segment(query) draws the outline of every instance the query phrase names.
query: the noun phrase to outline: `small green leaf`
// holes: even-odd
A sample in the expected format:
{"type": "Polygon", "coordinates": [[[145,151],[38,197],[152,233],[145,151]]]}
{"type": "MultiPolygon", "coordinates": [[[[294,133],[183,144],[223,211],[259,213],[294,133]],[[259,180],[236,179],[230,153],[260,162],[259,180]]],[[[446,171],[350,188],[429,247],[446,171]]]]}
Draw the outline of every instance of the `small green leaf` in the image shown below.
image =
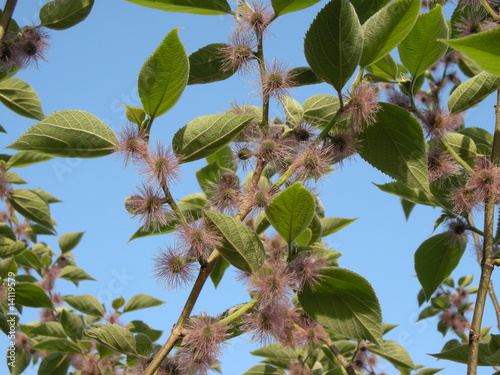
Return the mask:
{"type": "Polygon", "coordinates": [[[139,95],[145,111],[151,117],[158,117],[164,114],[174,106],[182,94],[188,82],[189,68],[189,60],[183,45],[178,36],[178,28],[173,30],[167,35],[159,46],[143,65],[139,74],[138,83],[139,95]]]}
{"type": "Polygon", "coordinates": [[[208,164],[215,162],[221,167],[226,168],[232,171],[237,171],[238,164],[235,158],[232,148],[228,145],[221,147],[217,152],[206,157],[206,160],[208,164]]]}
{"type": "Polygon", "coordinates": [[[17,211],[26,218],[51,229],[53,229],[52,221],[48,204],[41,196],[31,190],[23,189],[15,189],[8,198],[8,201],[14,208],[17,211]]]}
{"type": "Polygon", "coordinates": [[[127,120],[135,124],[140,125],[143,123],[146,118],[146,113],[142,107],[131,106],[123,104],[122,104],[125,108],[127,120]]]}
{"type": "Polygon", "coordinates": [[[136,342],[133,334],[127,329],[115,324],[109,324],[93,329],[86,329],[84,332],[85,336],[94,339],[110,349],[116,352],[128,355],[137,356],[138,354],[136,350],[136,342]]]}
{"type": "Polygon", "coordinates": [[[337,232],[357,220],[357,218],[353,219],[342,218],[336,217],[329,217],[327,218],[321,218],[322,233],[322,237],[325,237],[337,232]]]}
{"type": "Polygon", "coordinates": [[[294,99],[290,97],[286,96],[279,97],[279,99],[284,108],[285,113],[287,122],[292,126],[295,127],[299,126],[301,122],[304,115],[304,110],[300,104],[294,99]]]}
{"type": "Polygon", "coordinates": [[[415,375],[433,375],[439,372],[444,369],[426,368],[421,370],[415,375]]]}
{"type": "Polygon", "coordinates": [[[230,77],[236,73],[237,69],[224,69],[225,56],[222,49],[229,47],[229,45],[222,43],[214,43],[203,47],[189,56],[189,74],[188,85],[197,84],[205,84],[224,80],[230,77]]]}
{"type": "Polygon", "coordinates": [[[49,321],[50,322],[43,323],[37,327],[33,328],[30,333],[36,335],[54,337],[62,338],[66,338],[67,336],[65,331],[61,324],[62,323],[49,321]]]}
{"type": "Polygon", "coordinates": [[[377,297],[371,285],[359,275],[351,271],[337,267],[326,268],[321,272],[322,276],[314,286],[306,284],[303,290],[297,294],[301,305],[308,315],[321,324],[332,330],[336,334],[340,334],[356,340],[369,340],[379,347],[383,347],[382,336],[383,328],[381,310],[377,297]]]}
{"type": "Polygon", "coordinates": [[[233,176],[239,182],[239,178],[233,170],[225,168],[220,166],[218,162],[212,162],[195,172],[196,178],[198,183],[202,190],[210,199],[213,195],[213,186],[217,186],[219,183],[222,175],[227,174],[233,176]]]}
{"type": "Polygon", "coordinates": [[[76,296],[67,296],[63,298],[65,302],[76,310],[86,314],[100,317],[104,317],[105,310],[103,306],[95,296],[88,294],[76,296]]]}
{"type": "Polygon", "coordinates": [[[8,182],[12,184],[27,184],[27,182],[21,178],[18,174],[10,170],[8,170],[7,172],[6,170],[5,176],[8,182]]]}
{"type": "Polygon", "coordinates": [[[360,66],[365,67],[379,60],[383,57],[404,40],[414,25],[418,17],[420,10],[420,0],[397,0],[389,3],[368,19],[363,25],[364,44],[363,51],[360,61],[360,66]]]}
{"type": "Polygon", "coordinates": [[[338,97],[333,96],[324,94],[320,94],[311,97],[306,100],[303,105],[304,113],[304,119],[309,122],[314,123],[318,123],[323,125],[328,123],[334,116],[340,106],[338,97]]]}
{"type": "Polygon", "coordinates": [[[127,302],[123,310],[123,313],[137,310],[152,307],[161,305],[165,303],[165,302],[148,295],[144,294],[138,294],[133,297],[129,300],[127,302]]]}
{"type": "Polygon", "coordinates": [[[431,237],[422,243],[415,253],[415,269],[419,280],[425,292],[426,300],[429,300],[435,291],[452,272],[458,264],[465,250],[465,243],[455,240],[450,233],[446,232],[431,237]]]}
{"type": "Polygon", "coordinates": [[[381,191],[392,194],[396,195],[409,201],[414,203],[419,204],[430,206],[439,206],[439,204],[435,198],[430,194],[416,188],[412,188],[403,183],[396,181],[381,185],[375,184],[381,191]]]}
{"type": "Polygon", "coordinates": [[[500,43],[497,42],[500,38],[500,28],[498,27],[493,28],[493,29],[468,36],[464,38],[457,39],[441,40],[442,42],[463,53],[475,62],[482,68],[493,74],[500,75],[500,43]]]}
{"type": "Polygon", "coordinates": [[[410,356],[403,346],[396,342],[391,340],[384,340],[384,344],[382,350],[373,345],[369,345],[369,350],[373,353],[383,358],[398,368],[400,367],[409,369],[414,370],[415,366],[410,356]]]}
{"type": "Polygon", "coordinates": [[[319,2],[321,0],[270,0],[276,16],[280,16],[284,14],[301,10],[309,7],[319,2]]]}
{"type": "Polygon", "coordinates": [[[82,316],[71,312],[66,308],[61,311],[60,317],[60,321],[66,333],[70,338],[79,340],[82,339],[85,326],[84,320],[82,316]]]}
{"type": "Polygon", "coordinates": [[[76,110],[63,110],[50,115],[40,122],[34,125],[12,144],[6,148],[18,150],[32,151],[54,156],[65,157],[91,158],[104,156],[114,152],[117,141],[114,132],[103,122],[96,117],[87,112],[76,110]]]}
{"type": "Polygon", "coordinates": [[[118,297],[112,301],[112,308],[116,310],[120,309],[125,303],[125,299],[122,297],[118,297]]]}
{"type": "Polygon", "coordinates": [[[213,0],[209,1],[205,0],[126,0],[132,3],[143,6],[168,12],[175,12],[205,15],[222,15],[230,13],[231,9],[226,0],[213,0]]]}
{"type": "Polygon", "coordinates": [[[60,236],[59,241],[59,246],[62,252],[63,254],[72,250],[77,246],[81,239],[84,233],[85,232],[74,232],[70,233],[67,233],[60,236]]]}
{"type": "Polygon", "coordinates": [[[10,375],[19,375],[23,374],[26,369],[30,364],[32,356],[28,348],[17,347],[14,353],[14,356],[8,356],[7,358],[8,364],[13,364],[8,366],[9,367],[10,375]]]}
{"type": "Polygon", "coordinates": [[[95,279],[88,274],[82,269],[76,266],[68,265],[61,270],[61,271],[58,278],[65,279],[72,282],[77,286],[78,286],[80,281],[88,280],[95,281],[97,281],[95,279]]]}
{"type": "Polygon", "coordinates": [[[353,6],[346,0],[332,0],[319,12],[306,34],[305,41],[305,56],[313,72],[327,82],[334,86],[336,90],[340,92],[357,68],[363,47],[363,36],[360,24],[353,6]]]}
{"type": "Polygon", "coordinates": [[[311,222],[315,213],[315,202],[314,197],[311,192],[298,182],[284,190],[274,198],[270,205],[266,209],[266,215],[271,224],[282,237],[289,243],[293,241],[305,231],[311,222]]]}
{"type": "Polygon", "coordinates": [[[31,190],[39,195],[44,199],[50,204],[54,203],[58,203],[62,202],[62,201],[56,198],[49,193],[45,191],[38,188],[34,189],[31,189],[31,190]]]}
{"type": "Polygon", "coordinates": [[[0,236],[0,257],[5,258],[9,256],[20,252],[26,248],[27,246],[25,242],[23,241],[17,241],[19,240],[13,241],[14,240],[7,238],[9,237],[0,236]]]}
{"type": "Polygon", "coordinates": [[[54,309],[52,301],[42,288],[38,286],[28,282],[18,282],[15,287],[16,299],[16,303],[24,306],[37,308],[41,308],[54,309]]]}
{"type": "Polygon", "coordinates": [[[63,353],[53,352],[44,357],[40,363],[38,370],[38,374],[41,375],[49,374],[54,375],[66,375],[68,371],[71,364],[71,360],[68,355],[63,353]]]}
{"type": "Polygon", "coordinates": [[[472,139],[476,145],[479,151],[485,153],[490,153],[493,141],[493,135],[486,130],[481,128],[475,127],[469,127],[462,129],[458,130],[458,133],[465,135],[472,139]]]}
{"type": "Polygon", "coordinates": [[[284,346],[279,343],[272,343],[257,349],[250,353],[255,356],[264,357],[266,362],[278,367],[283,368],[288,368],[290,364],[296,361],[299,357],[299,353],[297,350],[284,346]]]}
{"type": "Polygon", "coordinates": [[[360,156],[370,164],[391,177],[410,186],[429,192],[429,185],[427,163],[427,154],[426,145],[421,125],[413,115],[404,109],[388,103],[380,103],[382,108],[377,113],[377,122],[369,127],[359,135],[360,145],[360,156]]]}
{"type": "Polygon", "coordinates": [[[393,57],[389,53],[382,58],[376,62],[370,65],[366,69],[367,71],[377,76],[385,78],[389,81],[397,80],[398,76],[398,66],[393,57]]]}
{"type": "Polygon", "coordinates": [[[361,24],[365,23],[370,17],[378,11],[390,1],[388,0],[349,0],[354,7],[358,16],[359,20],[361,24]]]}
{"type": "Polygon", "coordinates": [[[282,370],[268,364],[261,364],[253,367],[246,371],[243,375],[285,375],[285,372],[282,370]]]}
{"type": "Polygon", "coordinates": [[[53,159],[51,157],[37,153],[26,151],[22,151],[15,154],[9,159],[8,166],[17,168],[24,167],[43,162],[53,159]]]}
{"type": "Polygon", "coordinates": [[[296,87],[315,84],[321,83],[324,81],[319,77],[308,67],[298,67],[290,69],[290,77],[291,75],[292,87],[296,87]]]}
{"type": "Polygon", "coordinates": [[[211,273],[210,272],[210,277],[214,285],[214,288],[217,288],[220,283],[221,282],[226,270],[230,265],[230,264],[226,259],[222,258],[220,258],[215,265],[211,273]]]}
{"type": "Polygon", "coordinates": [[[209,156],[231,141],[254,117],[250,115],[236,115],[220,114],[218,115],[208,115],[196,118],[180,129],[175,134],[172,141],[173,149],[183,162],[188,162],[200,159],[209,156]]]}
{"type": "Polygon", "coordinates": [[[442,57],[444,56],[448,47],[437,40],[441,38],[448,38],[449,32],[448,26],[440,5],[438,3],[432,10],[419,16],[415,24],[405,39],[399,44],[398,49],[401,60],[403,64],[408,70],[410,74],[414,77],[421,75],[442,57]]]}
{"type": "Polygon", "coordinates": [[[456,114],[469,109],[478,104],[488,97],[492,93],[500,88],[500,76],[486,72],[482,72],[472,78],[460,84],[451,94],[448,99],[448,106],[450,114],[456,114]]]}
{"type": "Polygon", "coordinates": [[[259,269],[265,259],[265,253],[263,245],[257,234],[250,229],[245,225],[239,221],[227,215],[219,213],[205,211],[204,214],[207,219],[215,228],[219,233],[222,239],[222,244],[218,249],[219,251],[230,264],[239,269],[252,274],[259,269]]]}
{"type": "Polygon", "coordinates": [[[40,341],[30,348],[36,350],[58,352],[72,353],[81,354],[83,350],[75,343],[67,339],[59,338],[48,338],[40,341]]]}
{"type": "Polygon", "coordinates": [[[131,332],[136,333],[141,333],[149,337],[151,341],[155,342],[156,341],[160,338],[163,332],[163,331],[153,329],[152,327],[142,321],[136,320],[135,320],[126,324],[126,328],[130,330],[131,332]]]}
{"type": "Polygon", "coordinates": [[[47,3],[40,9],[39,15],[42,26],[56,30],[61,30],[69,28],[83,21],[89,14],[94,4],[94,0],[55,0],[47,3]]]}
{"type": "Polygon", "coordinates": [[[39,120],[43,119],[45,116],[42,110],[39,98],[38,96],[32,87],[21,79],[13,78],[7,78],[0,81],[0,100],[5,106],[21,116],[39,120]]]}
{"type": "MultiPolygon", "coordinates": [[[[432,356],[439,359],[449,360],[455,362],[467,364],[468,362],[468,347],[470,347],[466,344],[456,346],[448,350],[442,351],[441,353],[433,354],[429,354],[432,356]]],[[[480,343],[479,345],[478,362],[478,366],[492,366],[486,359],[490,353],[488,349],[488,344],[480,343]]]]}

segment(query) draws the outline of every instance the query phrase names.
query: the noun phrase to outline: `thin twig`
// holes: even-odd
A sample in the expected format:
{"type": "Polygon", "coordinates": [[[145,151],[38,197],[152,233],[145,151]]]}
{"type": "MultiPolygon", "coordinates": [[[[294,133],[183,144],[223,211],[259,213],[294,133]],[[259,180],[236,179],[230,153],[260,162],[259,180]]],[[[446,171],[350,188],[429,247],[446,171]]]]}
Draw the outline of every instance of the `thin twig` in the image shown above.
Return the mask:
{"type": "Polygon", "coordinates": [[[7,0],[1,17],[0,18],[0,48],[3,44],[3,41],[5,34],[8,29],[13,13],[17,3],[17,0],[7,0]]]}
{"type": "Polygon", "coordinates": [[[350,362],[342,355],[337,347],[336,347],[331,339],[326,339],[325,342],[331,351],[339,362],[349,375],[356,375],[356,373],[353,367],[351,362],[350,362]]]}

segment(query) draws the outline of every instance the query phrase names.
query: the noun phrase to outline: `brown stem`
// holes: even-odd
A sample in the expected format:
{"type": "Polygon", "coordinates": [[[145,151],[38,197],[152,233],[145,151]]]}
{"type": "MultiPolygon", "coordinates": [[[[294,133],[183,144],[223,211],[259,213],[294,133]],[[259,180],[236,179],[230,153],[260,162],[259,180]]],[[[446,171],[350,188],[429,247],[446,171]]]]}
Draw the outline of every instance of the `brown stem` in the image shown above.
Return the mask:
{"type": "MultiPolygon", "coordinates": [[[[492,194],[488,194],[485,203],[484,226],[484,236],[483,251],[481,263],[481,274],[471,326],[469,334],[469,341],[468,362],[467,375],[477,375],[480,332],[481,324],[485,306],[486,299],[491,281],[491,275],[494,267],[493,260],[493,247],[494,209],[496,197],[492,194]]],[[[494,165],[498,165],[500,160],[500,90],[497,91],[496,118],[491,160],[494,165]]]]}
{"type": "Polygon", "coordinates": [[[349,375],[356,375],[356,373],[353,367],[351,362],[346,359],[340,352],[339,350],[334,344],[331,339],[329,339],[325,340],[325,342],[328,346],[331,351],[339,362],[349,375]]]}
{"type": "Polygon", "coordinates": [[[17,3],[17,0],[7,0],[1,17],[0,18],[0,47],[2,46],[4,37],[9,25],[11,19],[15,8],[17,3]]]}

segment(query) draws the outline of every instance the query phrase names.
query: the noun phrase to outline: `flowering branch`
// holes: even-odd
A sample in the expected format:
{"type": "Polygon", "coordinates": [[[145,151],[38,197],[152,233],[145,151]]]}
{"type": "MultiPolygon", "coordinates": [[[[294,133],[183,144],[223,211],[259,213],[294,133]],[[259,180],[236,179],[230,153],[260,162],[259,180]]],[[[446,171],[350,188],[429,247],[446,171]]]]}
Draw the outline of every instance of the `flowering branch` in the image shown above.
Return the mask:
{"type": "Polygon", "coordinates": [[[8,28],[11,19],[15,8],[17,3],[17,0],[7,0],[1,17],[0,18],[0,48],[2,45],[4,36],[8,28]]]}
{"type": "MultiPolygon", "coordinates": [[[[474,312],[469,335],[469,341],[468,362],[467,375],[477,375],[480,333],[481,323],[484,311],[486,298],[491,281],[491,277],[494,266],[493,259],[493,240],[494,214],[495,198],[494,194],[489,193],[486,198],[485,205],[484,232],[485,232],[482,258],[481,263],[481,275],[474,312]]],[[[491,161],[494,166],[498,165],[500,160],[500,89],[497,93],[496,119],[492,151],[491,161]]]]}

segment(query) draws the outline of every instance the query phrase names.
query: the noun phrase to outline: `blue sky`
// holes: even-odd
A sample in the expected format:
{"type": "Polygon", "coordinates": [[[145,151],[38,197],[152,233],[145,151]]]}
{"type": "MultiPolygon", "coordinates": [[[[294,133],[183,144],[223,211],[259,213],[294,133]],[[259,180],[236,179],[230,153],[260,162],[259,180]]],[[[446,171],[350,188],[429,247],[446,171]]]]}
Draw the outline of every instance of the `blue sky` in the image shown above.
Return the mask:
{"type": "MultiPolygon", "coordinates": [[[[51,32],[51,46],[47,56],[48,62],[21,72],[16,76],[31,84],[39,95],[46,115],[62,109],[81,109],[96,115],[117,131],[126,124],[125,113],[119,104],[140,105],[136,89],[138,73],[142,64],[171,29],[182,26],[179,35],[189,54],[210,43],[225,42],[233,24],[230,16],[203,16],[168,13],[141,7],[122,0],[98,0],[87,20],[71,29],[51,32]]],[[[138,293],[147,293],[168,302],[160,307],[124,314],[122,322],[141,318],[156,329],[164,330],[163,342],[182,307],[188,291],[166,292],[152,276],[152,260],[159,248],[172,241],[172,236],[154,237],[127,242],[139,224],[123,209],[123,201],[142,180],[132,168],[125,170],[115,157],[95,159],[56,159],[17,171],[33,188],[40,187],[65,202],[52,206],[52,213],[58,223],[58,234],[85,230],[84,238],[74,252],[78,265],[99,281],[83,282],[77,290],[66,280],[58,281],[57,288],[68,294],[94,294],[110,307],[111,300],[120,296],[127,299],[138,293]]],[[[380,300],[385,322],[400,325],[385,338],[398,341],[409,351],[415,363],[445,368],[442,374],[465,373],[465,366],[435,360],[424,353],[438,353],[451,334],[444,338],[435,329],[436,320],[416,322],[419,310],[416,299],[420,287],[413,268],[413,252],[431,234],[434,222],[441,212],[427,207],[416,207],[409,221],[405,220],[398,198],[381,192],[372,183],[387,183],[390,179],[357,158],[331,174],[320,184],[319,191],[328,216],[359,218],[355,223],[326,239],[331,247],[345,254],[340,260],[341,266],[357,272],[371,282],[380,300]]],[[[187,87],[177,106],[155,122],[151,136],[169,143],[176,130],[198,116],[223,112],[235,101],[240,104],[258,103],[250,77],[235,76],[224,82],[187,87]]],[[[267,59],[277,57],[292,66],[304,66],[303,37],[315,15],[326,2],[322,1],[308,10],[279,17],[265,46],[267,59]]],[[[227,274],[217,291],[208,284],[194,310],[216,315],[231,306],[248,300],[247,294],[231,274],[227,274]]],[[[254,348],[243,338],[235,339],[221,360],[224,375],[240,375],[260,360],[247,353],[254,348]]],[[[0,106],[0,123],[9,133],[0,136],[5,147],[36,122],[19,116],[0,106]]],[[[468,126],[480,126],[493,131],[493,98],[491,97],[479,108],[470,109],[466,117],[468,126]]],[[[183,181],[172,189],[177,199],[200,190],[192,174],[204,164],[197,161],[183,166],[183,181]]],[[[19,2],[14,16],[20,25],[36,24],[38,10],[46,1],[19,2]]],[[[474,274],[477,282],[479,273],[473,250],[467,250],[454,276],[474,274]]],[[[293,90],[291,94],[300,102],[315,94],[335,94],[330,86],[323,84],[293,90]]],[[[489,306],[483,324],[496,326],[493,314],[489,306]]],[[[271,107],[271,116],[283,116],[280,106],[271,107]]],[[[56,250],[55,238],[42,238],[56,250]]],[[[28,313],[23,322],[36,319],[35,315],[28,313]]],[[[491,374],[491,369],[480,369],[479,374],[491,374]]],[[[393,368],[387,366],[387,374],[398,374],[393,368]]],[[[494,285],[500,279],[494,275],[494,285]]]]}

